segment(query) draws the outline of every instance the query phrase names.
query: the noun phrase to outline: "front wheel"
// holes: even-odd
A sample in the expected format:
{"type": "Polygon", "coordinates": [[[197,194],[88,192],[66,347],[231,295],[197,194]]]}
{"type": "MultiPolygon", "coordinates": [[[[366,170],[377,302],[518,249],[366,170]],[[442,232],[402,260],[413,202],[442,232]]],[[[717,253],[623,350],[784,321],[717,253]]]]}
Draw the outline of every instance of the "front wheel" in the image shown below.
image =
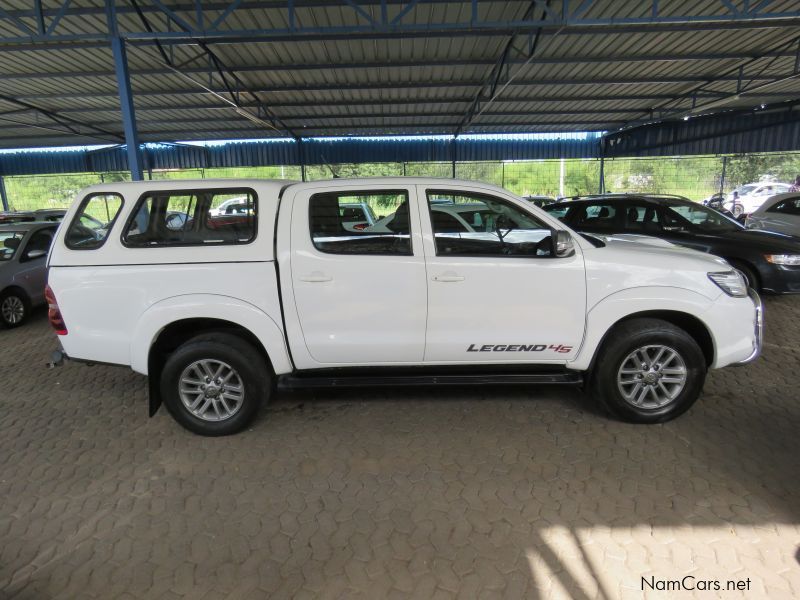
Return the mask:
{"type": "Polygon", "coordinates": [[[183,427],[197,434],[208,436],[221,436],[238,432],[249,424],[257,413],[261,403],[267,400],[271,389],[270,376],[266,362],[259,352],[249,343],[235,335],[220,332],[201,335],[191,339],[182,345],[168,357],[161,375],[161,392],[163,400],[170,413],[183,427]]]}
{"type": "Polygon", "coordinates": [[[641,318],[624,322],[613,329],[600,351],[593,379],[594,391],[608,411],[622,420],[635,423],[661,423],[675,418],[690,408],[702,390],[707,369],[706,360],[698,344],[686,331],[659,319],[641,318]]]}

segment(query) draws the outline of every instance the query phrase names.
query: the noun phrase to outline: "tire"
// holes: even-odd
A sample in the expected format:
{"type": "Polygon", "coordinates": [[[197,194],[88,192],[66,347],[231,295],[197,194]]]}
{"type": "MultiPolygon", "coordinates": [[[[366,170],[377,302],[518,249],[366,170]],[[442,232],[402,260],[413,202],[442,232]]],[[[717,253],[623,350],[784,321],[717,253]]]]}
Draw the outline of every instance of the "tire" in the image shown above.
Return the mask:
{"type": "Polygon", "coordinates": [[[243,429],[254,419],[262,403],[267,401],[271,391],[271,375],[266,361],[257,349],[237,335],[222,332],[199,335],[186,342],[169,355],[162,371],[160,384],[163,401],[173,418],[187,430],[206,436],[220,436],[233,434],[243,429]],[[213,380],[215,374],[220,376],[213,380]]]}
{"type": "Polygon", "coordinates": [[[6,328],[13,328],[22,325],[27,319],[31,310],[31,305],[29,300],[25,294],[17,290],[8,290],[0,294],[0,321],[6,328]]]}
{"type": "Polygon", "coordinates": [[[707,370],[706,360],[697,342],[685,331],[665,321],[651,318],[639,318],[623,322],[611,330],[601,348],[592,377],[593,392],[611,415],[627,422],[649,424],[665,422],[675,418],[688,410],[697,399],[702,390],[707,370]],[[632,357],[638,349],[648,354],[639,354],[639,358],[650,360],[647,370],[637,374],[630,371],[640,370],[644,362],[632,357]],[[671,380],[681,379],[681,368],[684,374],[682,385],[671,380]],[[677,358],[673,360],[667,352],[674,352],[677,358]],[[649,388],[644,397],[640,398],[645,388],[649,388]],[[665,349],[664,353],[658,358],[661,347],[665,349]],[[623,389],[629,397],[623,396],[623,389]]]}
{"type": "Polygon", "coordinates": [[[744,277],[747,283],[748,287],[753,289],[758,292],[760,290],[759,279],[754,269],[748,265],[738,260],[729,260],[729,262],[734,269],[738,270],[744,277]]]}

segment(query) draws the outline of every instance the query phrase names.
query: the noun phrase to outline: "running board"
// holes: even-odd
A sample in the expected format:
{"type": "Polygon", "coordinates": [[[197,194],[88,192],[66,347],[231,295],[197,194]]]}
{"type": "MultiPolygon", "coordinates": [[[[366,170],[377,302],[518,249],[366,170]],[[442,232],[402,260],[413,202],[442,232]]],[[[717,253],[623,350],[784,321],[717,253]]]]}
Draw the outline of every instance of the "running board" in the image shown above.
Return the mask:
{"type": "Polygon", "coordinates": [[[277,388],[283,391],[306,389],[375,387],[396,386],[400,387],[444,385],[581,385],[583,381],[582,373],[575,371],[558,371],[556,372],[491,374],[436,374],[414,375],[350,375],[322,376],[310,374],[286,374],[278,377],[277,388]]]}

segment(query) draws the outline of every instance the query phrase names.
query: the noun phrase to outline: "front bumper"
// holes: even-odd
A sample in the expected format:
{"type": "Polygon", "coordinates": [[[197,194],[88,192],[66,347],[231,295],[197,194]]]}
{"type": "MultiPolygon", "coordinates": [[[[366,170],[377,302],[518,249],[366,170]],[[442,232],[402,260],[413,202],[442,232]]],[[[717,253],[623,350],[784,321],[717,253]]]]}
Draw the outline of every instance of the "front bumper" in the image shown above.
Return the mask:
{"type": "Polygon", "coordinates": [[[763,291],[775,294],[796,294],[800,293],[800,267],[795,266],[775,265],[769,265],[766,271],[762,269],[759,274],[762,279],[762,283],[763,291]]]}
{"type": "Polygon", "coordinates": [[[764,312],[763,303],[760,297],[756,291],[750,288],[748,293],[755,306],[755,313],[753,326],[754,328],[754,334],[753,351],[748,357],[741,361],[732,364],[731,366],[741,366],[754,361],[760,356],[763,346],[764,324],[764,312]]]}

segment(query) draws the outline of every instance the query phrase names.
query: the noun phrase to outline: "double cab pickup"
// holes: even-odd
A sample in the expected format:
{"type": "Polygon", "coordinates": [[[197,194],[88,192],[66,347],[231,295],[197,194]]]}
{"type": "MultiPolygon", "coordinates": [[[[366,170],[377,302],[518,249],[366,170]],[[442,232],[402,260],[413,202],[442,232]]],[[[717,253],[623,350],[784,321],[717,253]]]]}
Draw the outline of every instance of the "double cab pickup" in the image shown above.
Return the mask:
{"type": "Polygon", "coordinates": [[[276,388],[376,385],[487,384],[580,384],[609,411],[623,420],[644,423],[664,422],[686,411],[700,395],[707,370],[752,361],[760,352],[763,314],[759,298],[725,259],[637,236],[581,236],[533,204],[498,187],[474,182],[427,178],[378,178],[303,182],[245,179],[116,183],[90,187],[79,194],[57,234],[48,259],[48,312],[65,357],[86,362],[125,365],[149,378],[151,415],[163,403],[179,424],[201,435],[225,435],[245,428],[276,388]],[[352,228],[348,207],[367,206],[375,221],[352,228]]]}

